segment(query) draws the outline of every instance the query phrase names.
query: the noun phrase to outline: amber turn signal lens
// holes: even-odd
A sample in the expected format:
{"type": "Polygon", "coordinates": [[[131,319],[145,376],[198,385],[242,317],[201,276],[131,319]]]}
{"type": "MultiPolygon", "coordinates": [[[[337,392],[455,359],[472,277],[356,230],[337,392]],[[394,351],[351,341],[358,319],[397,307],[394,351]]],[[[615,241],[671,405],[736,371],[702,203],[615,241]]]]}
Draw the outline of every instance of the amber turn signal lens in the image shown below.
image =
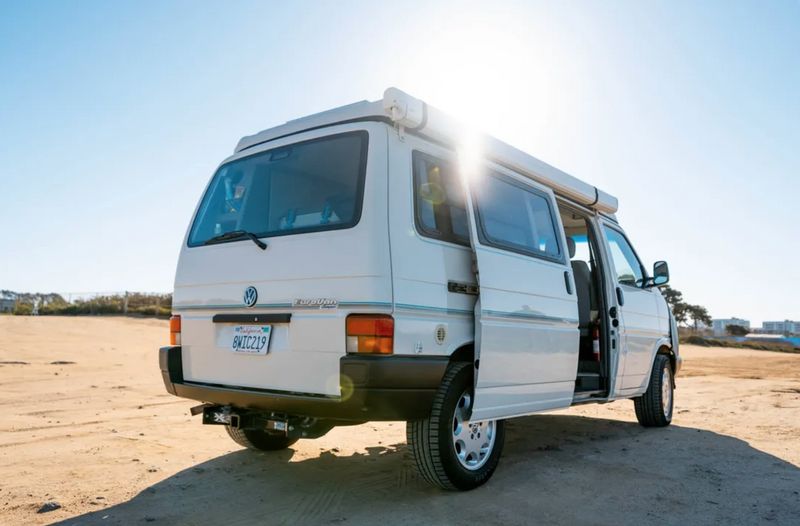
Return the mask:
{"type": "Polygon", "coordinates": [[[172,315],[169,320],[170,334],[170,345],[181,345],[181,319],[180,315],[172,315]]]}
{"type": "Polygon", "coordinates": [[[347,317],[346,324],[346,349],[348,353],[373,354],[393,354],[393,344],[394,322],[392,317],[388,315],[367,315],[355,314],[347,317]]]}

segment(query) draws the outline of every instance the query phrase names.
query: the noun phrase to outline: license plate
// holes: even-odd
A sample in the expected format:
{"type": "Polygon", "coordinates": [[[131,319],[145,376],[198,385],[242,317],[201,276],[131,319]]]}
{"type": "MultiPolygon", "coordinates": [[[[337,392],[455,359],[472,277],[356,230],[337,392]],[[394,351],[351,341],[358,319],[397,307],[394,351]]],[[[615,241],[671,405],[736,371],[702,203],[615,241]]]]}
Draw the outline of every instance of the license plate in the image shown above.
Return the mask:
{"type": "Polygon", "coordinates": [[[232,327],[226,331],[225,345],[227,345],[231,351],[239,353],[265,355],[268,351],[272,328],[271,325],[239,325],[232,327]]]}

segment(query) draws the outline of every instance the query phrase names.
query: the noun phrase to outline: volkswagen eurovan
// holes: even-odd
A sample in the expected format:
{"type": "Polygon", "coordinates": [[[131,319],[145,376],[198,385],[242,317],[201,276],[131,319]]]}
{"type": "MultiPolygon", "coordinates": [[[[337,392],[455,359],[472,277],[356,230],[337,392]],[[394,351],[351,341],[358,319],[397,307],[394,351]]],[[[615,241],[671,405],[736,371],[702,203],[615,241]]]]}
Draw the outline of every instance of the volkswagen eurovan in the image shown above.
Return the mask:
{"type": "Polygon", "coordinates": [[[488,480],[500,461],[506,419],[587,403],[633,398],[637,420],[644,426],[667,426],[672,418],[674,379],[681,365],[675,321],[658,287],[670,279],[666,262],[657,262],[649,273],[615,216],[616,198],[490,136],[467,138],[463,125],[423,102],[391,87],[377,102],[361,102],[290,122],[242,139],[216,171],[198,205],[181,248],[174,287],[171,345],[160,349],[160,365],[166,389],[174,395],[203,402],[192,410],[207,424],[224,426],[234,441],[255,450],[280,450],[301,439],[320,437],[335,426],[382,420],[406,421],[408,445],[423,479],[446,489],[472,489],[488,480]]]}

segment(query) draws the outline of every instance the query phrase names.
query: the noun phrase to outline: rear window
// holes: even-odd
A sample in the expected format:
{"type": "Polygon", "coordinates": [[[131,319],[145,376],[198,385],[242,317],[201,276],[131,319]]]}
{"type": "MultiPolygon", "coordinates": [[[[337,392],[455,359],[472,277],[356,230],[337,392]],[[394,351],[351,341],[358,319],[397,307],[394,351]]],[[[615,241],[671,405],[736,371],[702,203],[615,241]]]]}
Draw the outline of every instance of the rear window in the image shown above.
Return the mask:
{"type": "Polygon", "coordinates": [[[361,131],[329,136],[273,149],[227,163],[219,168],[203,198],[189,236],[188,246],[199,246],[211,239],[235,231],[248,231],[259,237],[266,237],[349,228],[359,221],[362,206],[368,136],[367,132],[361,131]]]}

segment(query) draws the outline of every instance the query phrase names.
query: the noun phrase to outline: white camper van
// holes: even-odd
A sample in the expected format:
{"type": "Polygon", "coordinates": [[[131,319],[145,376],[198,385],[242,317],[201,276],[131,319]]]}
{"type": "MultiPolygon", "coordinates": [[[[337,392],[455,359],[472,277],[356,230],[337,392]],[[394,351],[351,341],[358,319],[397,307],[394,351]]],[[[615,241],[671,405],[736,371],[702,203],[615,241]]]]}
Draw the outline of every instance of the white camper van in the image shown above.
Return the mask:
{"type": "Polygon", "coordinates": [[[392,87],[379,102],[361,102],[307,117],[243,138],[214,174],[195,212],[182,247],[175,280],[170,346],[160,349],[160,368],[169,393],[204,403],[191,410],[207,424],[224,425],[235,442],[256,450],[282,450],[299,439],[320,437],[333,427],[375,420],[406,420],[408,444],[423,478],[443,488],[465,490],[486,482],[497,466],[504,443],[504,420],[578,404],[632,398],[639,423],[645,426],[667,426],[672,418],[674,378],[681,366],[675,321],[658,287],[669,280],[667,263],[657,262],[649,274],[615,216],[617,199],[492,137],[466,137],[463,127],[436,109],[392,87]]]}

